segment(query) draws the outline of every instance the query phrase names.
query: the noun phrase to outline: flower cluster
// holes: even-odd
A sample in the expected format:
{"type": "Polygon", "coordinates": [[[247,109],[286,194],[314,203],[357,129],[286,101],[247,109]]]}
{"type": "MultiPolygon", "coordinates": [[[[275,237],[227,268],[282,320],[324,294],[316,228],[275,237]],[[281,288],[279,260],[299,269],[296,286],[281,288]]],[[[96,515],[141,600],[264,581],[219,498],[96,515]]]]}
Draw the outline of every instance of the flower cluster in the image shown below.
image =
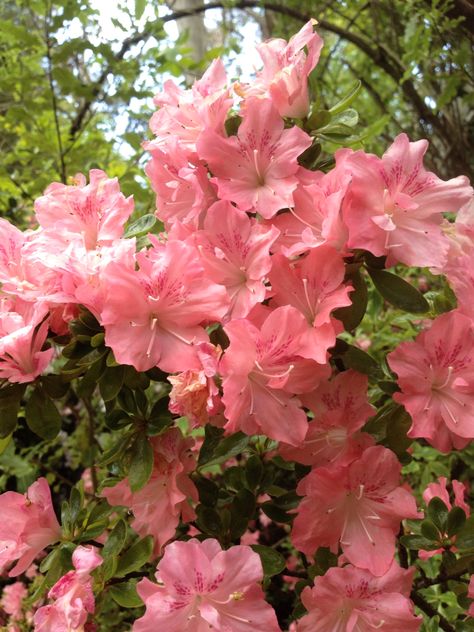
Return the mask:
{"type": "MultiPolygon", "coordinates": [[[[424,267],[446,274],[458,299],[458,308],[438,316],[411,341],[405,341],[387,355],[396,400],[412,417],[408,437],[423,439],[442,452],[465,447],[474,436],[474,313],[472,309],[474,233],[473,191],[464,176],[444,182],[422,164],[428,141],[411,142],[402,132],[381,158],[361,150],[339,149],[329,172],[308,169],[303,155],[315,144],[309,121],[308,76],[318,61],[322,43],[309,21],[288,43],[276,39],[258,47],[264,64],[252,84],[231,85],[219,60],[187,91],[168,81],[154,102],[160,107],[149,122],[154,138],[144,144],[150,156],[146,171],[156,196],[156,215],[164,230],[149,236],[145,245],[124,236],[124,227],[133,210],[133,201],[121,194],[118,182],[97,169],[69,184],[52,184],[34,204],[38,228],[22,232],[0,219],[0,378],[9,383],[32,383],[51,368],[55,352],[52,337],[66,335],[81,305],[96,317],[116,365],[132,366],[139,374],[155,369],[167,374],[170,385],[169,412],[188,417],[191,429],[186,437],[180,427],[162,428],[144,443],[153,452],[150,475],[139,489],[129,476],[100,492],[118,512],[123,505],[131,512],[131,527],[142,537],[152,536],[154,557],[164,554],[158,565],[155,583],[142,578],[137,590],[147,609],[133,626],[135,632],[154,630],[244,632],[280,629],[273,608],[264,600],[262,565],[258,554],[243,544],[224,549],[211,537],[172,542],[180,525],[194,521],[199,494],[192,476],[195,469],[200,426],[222,427],[225,434],[264,435],[280,459],[307,467],[295,490],[300,499],[290,537],[294,549],[312,558],[321,546],[340,556],[337,564],[301,593],[306,613],[296,625],[297,631],[419,630],[421,623],[409,598],[414,569],[401,569],[394,560],[396,539],[402,520],[421,518],[413,494],[401,480],[401,465],[395,453],[363,428],[376,411],[368,398],[368,376],[335,361],[338,336],[345,330],[341,314],[355,306],[354,272],[364,268],[366,255],[383,267],[399,264],[424,267]],[[442,213],[460,211],[456,223],[450,223],[442,213]]],[[[0,513],[10,520],[0,524],[0,571],[19,559],[10,576],[24,572],[39,552],[61,537],[45,479],[38,480],[24,496],[10,491],[0,497],[0,513]]],[[[72,557],[73,568],[48,591],[52,603],[39,608],[34,617],[35,630],[82,630],[95,607],[91,572],[103,562],[94,547],[77,546],[72,557]]]]}

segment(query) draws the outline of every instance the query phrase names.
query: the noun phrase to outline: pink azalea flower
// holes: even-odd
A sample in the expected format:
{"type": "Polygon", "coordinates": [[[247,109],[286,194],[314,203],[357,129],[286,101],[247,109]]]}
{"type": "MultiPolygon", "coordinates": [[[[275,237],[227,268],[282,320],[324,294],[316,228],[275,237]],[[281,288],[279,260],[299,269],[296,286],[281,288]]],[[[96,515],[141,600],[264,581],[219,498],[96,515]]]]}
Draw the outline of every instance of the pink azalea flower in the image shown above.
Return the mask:
{"type": "Polygon", "coordinates": [[[271,39],[258,45],[257,49],[263,62],[263,69],[257,73],[256,79],[250,85],[238,84],[235,91],[245,97],[254,96],[271,98],[279,113],[283,117],[302,118],[307,115],[309,110],[308,77],[318,62],[323,43],[322,39],[313,31],[314,21],[310,20],[287,42],[282,39],[271,39]]]}
{"type": "Polygon", "coordinates": [[[228,202],[221,201],[214,204],[207,212],[203,230],[196,233],[196,239],[204,268],[208,277],[213,281],[225,286],[230,300],[230,307],[227,318],[237,319],[246,317],[254,306],[263,301],[267,295],[264,281],[272,265],[269,250],[278,235],[278,230],[272,226],[264,226],[251,219],[228,202]]]}
{"type": "Polygon", "coordinates": [[[8,585],[3,588],[3,592],[0,601],[1,608],[9,615],[11,621],[20,620],[23,618],[23,601],[28,594],[28,591],[25,585],[21,581],[17,581],[12,584],[8,585]]]}
{"type": "Polygon", "coordinates": [[[61,530],[53,509],[50,490],[46,478],[40,478],[29,487],[25,495],[11,491],[6,492],[0,495],[0,515],[4,517],[0,524],[0,573],[14,561],[18,560],[16,564],[9,572],[9,577],[16,577],[25,571],[41,551],[60,538],[61,530]]]}
{"type": "Polygon", "coordinates": [[[472,195],[472,190],[466,177],[460,176],[445,182],[432,173],[425,170],[422,160],[429,143],[425,140],[410,142],[406,134],[400,134],[381,159],[371,154],[366,154],[362,151],[339,150],[336,154],[337,161],[342,161],[352,175],[349,200],[343,217],[349,229],[348,247],[353,248],[363,248],[378,256],[387,255],[387,267],[399,262],[414,266],[442,266],[446,258],[449,243],[441,230],[442,212],[457,212],[472,195]]]}
{"type": "Polygon", "coordinates": [[[207,343],[201,343],[198,347],[197,355],[203,367],[199,370],[189,370],[167,378],[172,385],[172,389],[169,395],[170,400],[169,409],[172,413],[187,417],[193,426],[204,425],[210,421],[210,416],[214,416],[219,411],[220,403],[219,390],[214,380],[217,370],[219,357],[222,352],[220,348],[207,343]]]}
{"type": "Polygon", "coordinates": [[[132,270],[120,263],[111,262],[104,271],[103,280],[107,290],[101,321],[105,328],[105,342],[114,352],[116,360],[122,364],[131,364],[139,371],[145,371],[157,365],[166,372],[200,369],[196,351],[196,344],[209,341],[203,325],[209,321],[218,320],[227,312],[228,301],[225,289],[207,279],[195,248],[191,244],[174,241],[163,243],[154,240],[154,247],[136,255],[140,270],[132,270]]]}
{"type": "Polygon", "coordinates": [[[184,439],[179,428],[172,428],[164,434],[151,438],[155,459],[153,472],[147,484],[137,492],[131,492],[127,477],[113,487],[104,488],[102,494],[112,506],[127,506],[133,513],[134,517],[131,524],[137,533],[143,537],[151,534],[155,541],[154,551],[158,556],[163,545],[174,536],[181,514],[185,521],[193,520],[195,514],[188,502],[189,497],[197,502],[197,491],[189,476],[195,465],[195,459],[191,451],[193,439],[184,439]]]}
{"type": "Polygon", "coordinates": [[[368,403],[367,396],[368,377],[351,370],[340,373],[331,382],[322,382],[313,393],[301,396],[302,403],[314,413],[314,421],[310,422],[308,432],[302,445],[295,448],[284,444],[280,444],[279,451],[283,458],[318,467],[335,463],[346,466],[360,456],[366,448],[371,446],[374,442],[371,436],[359,430],[376,410],[368,403]]]}
{"type": "MultiPolygon", "coordinates": [[[[450,511],[454,505],[460,507],[465,513],[468,518],[470,515],[470,508],[465,500],[466,488],[460,481],[452,480],[451,483],[454,496],[454,504],[451,503],[450,496],[447,487],[447,477],[439,477],[437,483],[430,483],[423,492],[423,500],[427,506],[433,497],[438,497],[443,501],[450,511]]],[[[422,559],[428,559],[432,556],[443,553],[443,548],[432,551],[427,551],[419,550],[419,557],[422,559]]],[[[450,550],[456,551],[455,546],[450,550]]]]}
{"type": "Polygon", "coordinates": [[[92,169],[89,175],[91,184],[87,184],[86,178],[81,174],[76,175],[76,184],[72,186],[59,183],[52,183],[46,190],[44,195],[36,200],[35,205],[36,218],[43,228],[51,228],[67,237],[68,233],[82,235],[85,247],[89,249],[95,249],[98,244],[106,245],[122,236],[125,223],[133,211],[133,197],[125,198],[121,192],[116,178],[109,179],[102,170],[92,169]]]}
{"type": "Polygon", "coordinates": [[[72,561],[76,570],[70,571],[60,579],[48,592],[48,598],[54,600],[54,604],[44,606],[38,609],[34,616],[34,632],[83,632],[88,616],[95,611],[95,601],[92,589],[92,579],[90,573],[104,561],[97,551],[97,547],[90,546],[78,546],[72,556],[72,561]]]}
{"type": "Polygon", "coordinates": [[[301,594],[302,601],[308,612],[297,624],[297,632],[361,632],[372,632],[376,629],[385,632],[417,632],[420,628],[423,618],[415,616],[413,605],[409,598],[414,568],[403,570],[393,561],[391,566],[383,576],[375,576],[366,570],[349,566],[342,568],[330,568],[323,577],[317,577],[314,588],[306,587],[301,594]]]}
{"type": "Polygon", "coordinates": [[[43,303],[27,304],[17,300],[14,308],[22,312],[13,311],[4,301],[0,301],[0,377],[12,382],[23,383],[34,381],[44,371],[51,361],[54,354],[54,348],[41,351],[48,334],[47,308],[43,303]]]}
{"type": "Polygon", "coordinates": [[[306,416],[294,394],[312,391],[328,374],[330,368],[299,357],[300,337],[307,328],[303,315],[291,306],[284,306],[270,312],[260,329],[247,319],[233,320],[223,328],[231,341],[218,368],[223,378],[223,395],[222,400],[225,405],[225,416],[228,421],[225,427],[230,433],[240,430],[248,434],[264,434],[268,437],[294,445],[300,444],[305,437],[308,427],[306,416]]]}
{"type": "Polygon", "coordinates": [[[158,94],[154,97],[154,104],[161,108],[154,113],[150,121],[150,128],[157,138],[145,147],[159,147],[163,142],[167,143],[168,139],[175,138],[188,154],[195,151],[196,143],[204,129],[211,129],[220,134],[224,134],[224,125],[227,114],[232,104],[232,99],[228,88],[225,68],[221,59],[216,59],[211,64],[202,77],[195,82],[191,90],[183,90],[170,80],[165,82],[163,92],[158,94]]]}
{"type": "Polygon", "coordinates": [[[219,199],[234,202],[240,210],[255,212],[268,219],[274,216],[279,210],[293,205],[293,191],[297,188],[298,180],[296,174],[299,168],[297,157],[311,145],[311,138],[302,130],[296,126],[285,130],[283,121],[270,100],[262,100],[254,98],[247,102],[243,120],[236,136],[224,138],[212,130],[206,130],[197,143],[198,156],[207,162],[214,177],[212,181],[217,184],[219,199]]]}
{"type": "Polygon", "coordinates": [[[303,357],[311,359],[322,364],[326,362],[328,348],[335,344],[336,336],[341,330],[341,325],[330,316],[331,312],[337,308],[350,305],[349,293],[353,287],[343,285],[345,267],[341,255],[330,246],[322,246],[309,252],[307,256],[293,263],[281,255],[274,255],[272,269],[269,276],[273,292],[272,305],[291,305],[304,315],[307,323],[306,328],[300,339],[301,347],[299,352],[303,357]]]}
{"type": "Polygon", "coordinates": [[[455,310],[441,315],[435,319],[429,329],[419,334],[415,340],[401,343],[387,358],[391,369],[397,373],[401,393],[395,393],[394,399],[403,405],[412,417],[412,425],[408,433],[411,438],[422,437],[439,450],[447,453],[454,446],[457,450],[465,447],[474,436],[474,425],[472,421],[474,413],[474,333],[472,320],[455,310]]]}
{"type": "Polygon", "coordinates": [[[196,228],[201,226],[201,218],[206,210],[216,199],[216,193],[214,185],[209,181],[207,168],[198,160],[190,158],[188,154],[175,137],[171,137],[166,143],[160,143],[158,148],[151,142],[144,146],[150,151],[152,156],[145,169],[156,195],[157,217],[166,223],[167,227],[178,221],[188,224],[196,228]]]}
{"type": "Polygon", "coordinates": [[[420,517],[417,511],[415,499],[400,483],[401,466],[393,452],[381,446],[374,446],[366,449],[360,458],[345,467],[336,465],[314,469],[298,484],[297,493],[305,497],[299,506],[292,533],[293,544],[298,550],[311,555],[321,546],[329,547],[336,553],[340,544],[347,560],[356,566],[365,569],[378,576],[386,573],[394,557],[396,536],[402,519],[420,517]]]}
{"type": "Polygon", "coordinates": [[[216,539],[207,539],[202,542],[192,539],[186,542],[176,541],[166,547],[164,555],[157,568],[158,585],[145,578],[138,585],[138,591],[146,606],[146,614],[134,623],[132,632],[155,632],[159,628],[171,632],[254,632],[258,630],[280,631],[273,608],[266,602],[260,584],[263,578],[263,572],[259,556],[249,546],[234,546],[224,551],[216,539]]]}
{"type": "Polygon", "coordinates": [[[319,172],[309,172],[312,176],[306,178],[307,182],[303,181],[293,193],[294,207],[272,219],[272,224],[280,230],[280,235],[273,249],[289,257],[304,253],[308,250],[326,244],[340,251],[344,248],[348,235],[348,231],[342,219],[342,204],[350,183],[350,175],[344,170],[336,168],[326,174],[319,172]]]}

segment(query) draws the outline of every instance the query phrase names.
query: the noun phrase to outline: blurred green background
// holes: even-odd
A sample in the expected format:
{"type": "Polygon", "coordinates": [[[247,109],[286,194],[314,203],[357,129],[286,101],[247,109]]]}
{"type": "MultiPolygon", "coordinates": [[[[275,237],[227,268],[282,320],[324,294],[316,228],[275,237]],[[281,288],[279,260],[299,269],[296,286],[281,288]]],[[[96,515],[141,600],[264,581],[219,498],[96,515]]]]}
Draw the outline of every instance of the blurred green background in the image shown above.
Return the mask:
{"type": "Polygon", "coordinates": [[[148,120],[153,110],[152,97],[170,77],[185,87],[200,76],[213,57],[223,55],[231,79],[249,78],[257,59],[251,46],[268,37],[290,37],[311,17],[317,19],[325,45],[320,61],[311,78],[312,92],[320,107],[331,106],[360,78],[363,87],[353,105],[359,112],[358,134],[363,136],[361,147],[380,154],[400,131],[406,131],[413,140],[424,137],[431,141],[427,164],[443,178],[472,173],[474,78],[474,5],[468,0],[296,0],[203,2],[199,0],[121,0],[10,0],[0,2],[0,215],[22,226],[29,225],[34,200],[52,180],[65,182],[77,172],[101,167],[111,176],[118,176],[125,194],[134,194],[139,214],[154,210],[154,198],[143,175],[146,158],[140,145],[148,135],[148,120]]]}

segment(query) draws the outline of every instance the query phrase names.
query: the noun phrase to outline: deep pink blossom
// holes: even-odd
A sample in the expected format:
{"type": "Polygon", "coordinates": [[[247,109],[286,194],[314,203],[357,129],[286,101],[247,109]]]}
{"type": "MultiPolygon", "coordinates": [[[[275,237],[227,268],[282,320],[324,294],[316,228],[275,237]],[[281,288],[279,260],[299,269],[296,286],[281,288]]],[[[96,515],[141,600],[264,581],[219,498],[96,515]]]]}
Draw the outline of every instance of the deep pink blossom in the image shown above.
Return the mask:
{"type": "Polygon", "coordinates": [[[322,246],[312,250],[303,258],[293,263],[281,255],[274,255],[272,269],[269,276],[273,291],[272,306],[293,305],[305,318],[307,323],[306,330],[300,337],[301,348],[299,352],[303,357],[311,359],[322,364],[326,362],[327,350],[335,344],[336,335],[342,328],[339,322],[331,317],[331,312],[337,308],[350,305],[349,293],[353,287],[343,284],[345,268],[341,255],[330,246],[322,246]]]}
{"type": "Polygon", "coordinates": [[[217,283],[225,286],[230,300],[230,306],[227,318],[245,318],[254,306],[265,299],[267,291],[264,282],[270,270],[272,263],[269,251],[279,233],[275,227],[261,225],[228,202],[221,201],[214,204],[207,212],[203,230],[196,233],[196,238],[203,265],[208,278],[217,283]]]}
{"type": "Polygon", "coordinates": [[[219,199],[234,202],[240,210],[255,212],[266,218],[272,218],[279,210],[293,205],[293,193],[297,186],[298,156],[311,145],[311,138],[297,126],[284,130],[284,123],[270,100],[254,99],[248,100],[242,123],[236,136],[225,138],[211,130],[206,130],[197,143],[197,147],[200,158],[206,161],[214,177],[212,181],[217,184],[219,199]]]}
{"type": "Polygon", "coordinates": [[[309,110],[308,77],[318,62],[323,43],[322,39],[314,32],[314,21],[310,20],[288,42],[278,38],[268,40],[258,45],[257,49],[263,62],[263,69],[257,73],[257,78],[249,85],[240,83],[236,87],[236,92],[247,98],[251,96],[270,97],[281,116],[301,118],[307,115],[309,110]]]}
{"type": "Polygon", "coordinates": [[[394,393],[394,399],[403,405],[412,417],[412,425],[407,435],[414,438],[423,437],[437,449],[447,453],[453,447],[460,449],[467,445],[474,436],[474,332],[472,320],[455,310],[441,315],[435,319],[429,329],[419,334],[415,340],[401,343],[387,358],[391,369],[397,373],[401,393],[394,393]]]}
{"type": "Polygon", "coordinates": [[[414,569],[402,569],[394,561],[384,575],[377,577],[366,570],[349,566],[342,568],[330,568],[324,576],[316,578],[314,588],[306,587],[301,594],[302,601],[308,612],[297,624],[297,632],[372,632],[377,629],[386,632],[417,632],[420,628],[423,618],[415,616],[413,604],[409,598],[414,569]]]}
{"type": "Polygon", "coordinates": [[[40,478],[29,487],[26,494],[9,491],[0,495],[0,514],[3,518],[0,522],[0,572],[9,566],[14,561],[18,561],[9,573],[9,577],[16,577],[25,571],[41,551],[60,538],[61,530],[53,509],[50,490],[46,478],[40,478]]]}
{"type": "Polygon", "coordinates": [[[44,195],[36,200],[35,205],[36,218],[43,228],[50,228],[65,236],[69,234],[82,236],[86,249],[94,249],[99,244],[105,245],[122,236],[125,223],[133,211],[133,197],[125,198],[121,192],[116,178],[109,179],[103,171],[94,169],[89,173],[90,185],[82,174],[76,174],[76,185],[66,185],[59,183],[53,183],[46,190],[44,195]]]}
{"type": "Polygon", "coordinates": [[[335,463],[339,465],[347,465],[361,455],[365,449],[374,443],[370,435],[359,431],[368,419],[376,410],[368,403],[367,396],[368,377],[352,370],[348,370],[338,374],[333,380],[321,383],[311,394],[301,396],[302,403],[314,413],[314,420],[309,423],[309,428],[303,444],[295,448],[284,444],[280,445],[279,452],[286,459],[317,467],[335,463]]]}
{"type": "Polygon", "coordinates": [[[53,604],[44,606],[38,609],[34,617],[34,632],[83,632],[89,614],[93,613],[95,609],[95,601],[92,586],[91,572],[101,564],[103,560],[96,547],[90,545],[86,546],[78,546],[71,557],[75,570],[69,572],[58,580],[48,593],[49,599],[54,600],[53,604]]]}
{"type": "Polygon", "coordinates": [[[314,469],[298,484],[297,493],[305,497],[299,506],[292,533],[292,540],[295,547],[306,554],[313,554],[320,546],[329,547],[336,553],[340,544],[347,560],[356,566],[365,569],[378,576],[386,573],[394,557],[396,536],[402,519],[419,517],[415,500],[409,491],[399,485],[401,466],[393,452],[381,446],[374,446],[366,449],[360,458],[345,467],[336,465],[314,469]]]}
{"type": "Polygon", "coordinates": [[[192,539],[186,542],[176,541],[167,546],[163,557],[158,566],[156,574],[158,585],[145,578],[138,585],[138,591],[146,606],[146,614],[134,623],[132,632],[155,632],[160,628],[169,632],[253,632],[260,630],[279,632],[279,628],[273,608],[266,602],[260,584],[263,578],[263,571],[259,556],[249,546],[234,546],[224,551],[216,539],[207,539],[202,542],[192,539]]]}
{"type": "Polygon", "coordinates": [[[131,525],[140,536],[152,535],[155,542],[154,551],[158,556],[163,545],[174,536],[181,515],[185,521],[192,520],[195,515],[187,499],[197,500],[197,491],[189,476],[195,465],[195,458],[191,450],[193,439],[184,439],[179,428],[172,428],[164,434],[152,438],[151,441],[154,452],[154,468],[150,479],[144,487],[136,492],[132,492],[127,477],[113,487],[105,487],[102,494],[112,506],[126,506],[132,511],[134,516],[131,525]]]}
{"type": "Polygon", "coordinates": [[[130,270],[124,265],[113,262],[106,268],[103,277],[107,290],[101,321],[105,328],[106,344],[113,349],[116,360],[122,364],[131,364],[140,372],[156,366],[168,372],[199,369],[200,365],[196,353],[196,345],[201,342],[208,342],[208,336],[203,326],[209,321],[218,320],[227,312],[228,298],[224,288],[211,282],[206,277],[197,252],[191,244],[172,241],[161,243],[155,240],[154,247],[138,254],[139,270],[130,270]]]}
{"type": "Polygon", "coordinates": [[[400,134],[381,159],[371,154],[367,154],[362,151],[339,150],[336,154],[337,161],[342,161],[352,176],[350,194],[343,218],[349,229],[348,247],[363,248],[378,256],[387,255],[387,267],[399,262],[415,266],[441,266],[445,261],[449,244],[441,229],[442,212],[457,212],[472,195],[472,190],[466,177],[462,176],[446,181],[441,180],[434,174],[425,170],[423,163],[423,157],[428,147],[426,139],[410,143],[406,134],[400,134]]]}
{"type": "Polygon", "coordinates": [[[223,395],[222,400],[225,405],[225,416],[228,421],[225,427],[230,433],[240,430],[248,434],[264,434],[271,438],[298,446],[305,437],[308,427],[306,415],[294,395],[312,390],[328,375],[329,367],[299,357],[300,338],[307,328],[305,318],[292,306],[284,306],[271,311],[260,328],[247,319],[233,320],[223,328],[231,341],[220,364],[220,372],[223,377],[223,395]]]}

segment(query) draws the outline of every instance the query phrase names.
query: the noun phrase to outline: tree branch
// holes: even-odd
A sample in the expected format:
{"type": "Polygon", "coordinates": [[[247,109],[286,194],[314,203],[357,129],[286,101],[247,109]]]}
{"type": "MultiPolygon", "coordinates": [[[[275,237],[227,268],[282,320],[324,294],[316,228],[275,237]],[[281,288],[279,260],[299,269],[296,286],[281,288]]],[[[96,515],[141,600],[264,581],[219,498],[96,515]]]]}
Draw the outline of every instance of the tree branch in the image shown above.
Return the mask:
{"type": "Polygon", "coordinates": [[[432,618],[436,616],[439,617],[439,627],[446,632],[455,632],[455,628],[430,604],[426,601],[424,597],[417,593],[418,592],[413,591],[410,596],[415,605],[427,615],[432,618]]]}
{"type": "Polygon", "coordinates": [[[48,23],[51,17],[51,5],[50,3],[47,14],[45,17],[45,27],[46,55],[47,63],[46,72],[51,92],[52,103],[54,120],[57,139],[59,156],[59,173],[62,183],[66,184],[67,180],[66,169],[59,121],[58,108],[52,70],[51,43],[48,23]]]}

